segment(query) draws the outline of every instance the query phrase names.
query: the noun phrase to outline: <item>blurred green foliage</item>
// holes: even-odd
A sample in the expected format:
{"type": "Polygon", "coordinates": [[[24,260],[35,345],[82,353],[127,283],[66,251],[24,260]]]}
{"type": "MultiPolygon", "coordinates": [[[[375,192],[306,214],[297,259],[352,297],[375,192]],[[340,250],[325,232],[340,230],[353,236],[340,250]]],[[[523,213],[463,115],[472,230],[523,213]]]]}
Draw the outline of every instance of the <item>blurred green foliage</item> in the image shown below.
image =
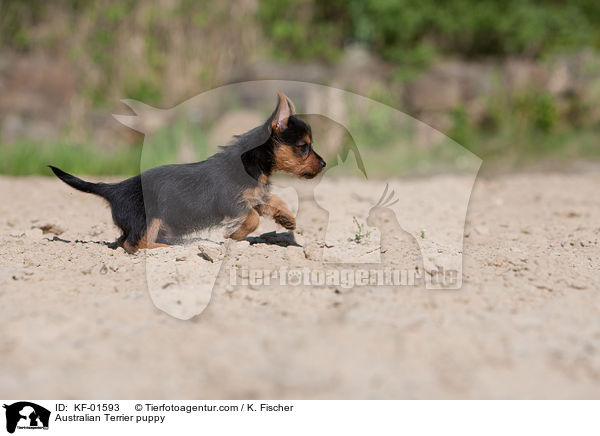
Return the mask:
{"type": "Polygon", "coordinates": [[[0,144],[0,173],[9,175],[20,176],[36,174],[51,175],[48,164],[67,169],[71,172],[83,174],[99,175],[118,174],[130,175],[139,173],[141,148],[125,147],[116,148],[111,153],[88,144],[77,144],[64,141],[51,141],[42,143],[25,139],[21,139],[11,144],[0,144]]]}
{"type": "MultiPolygon", "coordinates": [[[[488,164],[493,163],[495,167],[512,167],[539,163],[541,155],[547,164],[562,163],[566,160],[597,158],[600,150],[597,144],[600,133],[600,126],[592,126],[582,129],[566,125],[557,125],[548,130],[552,112],[545,96],[527,97],[527,112],[504,114],[509,121],[490,129],[482,129],[470,122],[464,109],[458,107],[452,114],[453,125],[446,138],[428,147],[415,146],[416,136],[413,124],[403,127],[395,126],[390,109],[371,110],[365,118],[351,118],[349,122],[355,137],[346,139],[345,147],[351,147],[350,140],[359,145],[363,160],[369,163],[368,175],[414,175],[436,173],[460,168],[460,150],[456,143],[473,152],[488,164]],[[524,116],[539,119],[539,128],[532,129],[524,116]]],[[[10,144],[0,143],[0,174],[20,176],[36,174],[51,175],[46,165],[51,164],[78,174],[95,175],[133,175],[151,167],[177,162],[203,160],[218,150],[206,140],[206,127],[176,121],[171,126],[160,128],[139,145],[103,150],[89,143],[73,143],[66,141],[50,141],[42,143],[24,139],[10,144]],[[182,144],[186,151],[182,157],[182,144]]],[[[335,167],[337,155],[328,155],[326,150],[318,150],[335,167]]],[[[351,174],[356,175],[354,166],[351,174]]]]}
{"type": "Polygon", "coordinates": [[[217,145],[208,143],[206,136],[207,128],[198,124],[186,122],[185,119],[178,119],[169,125],[161,127],[151,135],[145,136],[144,143],[138,170],[143,171],[161,165],[169,164],[180,161],[195,161],[204,160],[217,151],[217,145]],[[185,147],[186,156],[179,156],[183,147],[185,147]]]}
{"type": "MultiPolygon", "coordinates": [[[[177,0],[161,3],[143,3],[132,0],[0,0],[0,49],[26,56],[34,50],[72,63],[77,70],[77,97],[85,101],[84,107],[105,110],[123,96],[159,106],[170,106],[174,98],[168,84],[180,81],[179,71],[195,61],[194,75],[184,78],[198,90],[212,87],[222,79],[223,70],[234,69],[236,62],[221,64],[222,59],[246,55],[240,41],[253,38],[255,28],[260,31],[253,44],[283,61],[336,62],[348,45],[358,42],[391,66],[390,79],[373,83],[370,97],[393,106],[401,105],[402,95],[389,92],[389,83],[406,82],[424,69],[434,58],[447,55],[470,59],[499,58],[511,56],[539,59],[585,47],[600,49],[600,1],[526,0],[422,0],[418,3],[405,0],[259,0],[256,9],[248,8],[250,14],[236,21],[236,26],[249,22],[250,31],[232,37],[226,29],[241,6],[229,1],[218,7],[209,1],[177,0]],[[199,35],[208,36],[200,53],[181,41],[199,35]],[[169,37],[181,30],[178,39],[169,37]],[[214,48],[214,53],[207,53],[206,47],[214,48]]],[[[589,107],[576,98],[566,105],[548,92],[531,89],[509,96],[500,89],[487,95],[482,120],[474,122],[466,106],[460,105],[441,115],[449,118],[446,135],[485,159],[526,162],[543,155],[552,159],[600,155],[597,145],[598,124],[584,122],[589,107]]],[[[177,124],[167,131],[159,131],[146,141],[143,153],[140,144],[126,144],[105,150],[87,140],[49,140],[38,144],[24,138],[10,144],[0,143],[0,173],[17,175],[47,173],[45,164],[52,163],[75,172],[91,174],[133,174],[144,168],[178,160],[178,146],[185,141],[199,160],[210,153],[204,136],[209,127],[194,131],[177,124]]],[[[410,147],[391,158],[385,147],[412,140],[408,131],[395,135],[389,125],[389,112],[368,112],[364,117],[350,120],[368,144],[372,162],[379,162],[381,172],[403,170],[409,172],[428,165],[434,155],[445,160],[448,147],[418,150],[410,147]]],[[[175,101],[190,89],[180,86],[175,101]]],[[[248,60],[264,52],[247,54],[248,60]]]]}
{"type": "Polygon", "coordinates": [[[361,42],[384,59],[406,65],[424,66],[436,53],[473,57],[515,54],[529,56],[542,56],[553,51],[583,46],[600,47],[600,2],[593,0],[568,1],[512,0],[422,0],[418,2],[407,0],[335,0],[324,2],[309,0],[264,0],[259,3],[258,15],[265,30],[275,43],[278,54],[290,59],[305,59],[317,57],[330,60],[348,42],[361,42]]]}
{"type": "Polygon", "coordinates": [[[75,173],[95,175],[133,175],[150,168],[161,165],[173,163],[182,160],[194,161],[206,159],[217,150],[215,145],[209,146],[206,137],[206,129],[196,124],[187,123],[177,119],[172,125],[160,128],[141,143],[134,146],[122,147],[115,147],[109,150],[98,148],[89,143],[75,143],[67,141],[50,141],[42,143],[35,141],[22,139],[10,144],[0,143],[0,173],[18,176],[36,174],[49,175],[48,164],[68,169],[75,173]],[[181,147],[184,143],[188,148],[186,156],[180,156],[181,147]]]}

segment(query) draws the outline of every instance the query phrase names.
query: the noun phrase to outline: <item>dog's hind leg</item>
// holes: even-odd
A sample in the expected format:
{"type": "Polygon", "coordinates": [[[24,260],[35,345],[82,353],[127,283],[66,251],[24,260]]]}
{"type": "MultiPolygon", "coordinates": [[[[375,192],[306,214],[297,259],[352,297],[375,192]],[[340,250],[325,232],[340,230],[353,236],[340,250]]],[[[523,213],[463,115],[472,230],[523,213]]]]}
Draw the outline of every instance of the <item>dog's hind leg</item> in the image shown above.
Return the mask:
{"type": "Polygon", "coordinates": [[[281,198],[276,195],[271,195],[267,202],[256,207],[257,210],[260,215],[270,217],[277,223],[289,230],[294,230],[296,227],[296,223],[295,219],[285,203],[281,198]]]}
{"type": "Polygon", "coordinates": [[[145,232],[138,241],[132,240],[129,238],[123,243],[123,247],[128,253],[133,254],[139,249],[149,249],[163,247],[167,247],[170,245],[156,242],[160,230],[163,222],[158,218],[153,218],[147,227],[145,232]]]}
{"type": "Polygon", "coordinates": [[[107,245],[110,248],[114,250],[118,248],[123,246],[127,238],[127,234],[123,234],[113,242],[107,245]]]}
{"type": "Polygon", "coordinates": [[[239,227],[232,233],[226,237],[236,240],[243,240],[258,227],[259,221],[260,220],[258,212],[254,209],[250,209],[250,210],[244,220],[239,227]]]}
{"type": "Polygon", "coordinates": [[[167,244],[159,243],[157,241],[158,236],[161,229],[163,225],[162,220],[158,218],[153,218],[150,224],[147,229],[145,237],[146,244],[146,248],[153,248],[164,247],[168,246],[167,244]]]}

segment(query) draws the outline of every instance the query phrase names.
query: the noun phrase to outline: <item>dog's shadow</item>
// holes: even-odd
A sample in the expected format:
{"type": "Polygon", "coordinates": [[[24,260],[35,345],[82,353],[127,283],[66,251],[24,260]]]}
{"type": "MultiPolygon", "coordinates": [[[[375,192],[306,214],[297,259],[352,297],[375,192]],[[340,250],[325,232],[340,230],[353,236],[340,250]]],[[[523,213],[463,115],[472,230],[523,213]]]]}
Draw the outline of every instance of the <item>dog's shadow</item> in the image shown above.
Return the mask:
{"type": "MultiPolygon", "coordinates": [[[[295,239],[294,233],[292,231],[277,233],[275,230],[270,232],[264,233],[258,236],[249,236],[244,239],[249,242],[250,245],[261,244],[272,245],[276,245],[284,247],[291,246],[300,246],[295,239]]],[[[187,238],[170,241],[171,244],[176,245],[187,245],[199,242],[208,242],[219,245],[223,245],[224,241],[216,241],[202,237],[189,237],[187,238]]]]}
{"type": "Polygon", "coordinates": [[[48,241],[53,242],[60,242],[69,244],[73,243],[78,244],[92,244],[103,245],[110,248],[114,249],[117,248],[116,243],[114,242],[100,241],[96,241],[78,240],[80,239],[73,240],[69,240],[61,238],[55,235],[52,239],[48,238],[44,238],[48,241]]]}
{"type": "Polygon", "coordinates": [[[286,247],[291,246],[301,247],[295,239],[295,234],[291,231],[279,233],[275,231],[264,233],[255,237],[247,237],[246,239],[251,245],[260,244],[273,245],[277,245],[282,247],[286,247]]]}
{"type": "MultiPolygon", "coordinates": [[[[264,233],[258,236],[249,236],[244,239],[249,242],[250,245],[262,244],[271,245],[275,245],[283,247],[294,246],[301,247],[295,239],[295,235],[292,231],[277,233],[275,230],[270,232],[264,233]]],[[[192,238],[187,238],[183,243],[187,244],[197,242],[211,242],[219,245],[223,245],[223,243],[200,237],[196,237],[192,238]]]]}
{"type": "MultiPolygon", "coordinates": [[[[285,247],[292,246],[301,247],[295,239],[295,235],[292,231],[277,233],[276,231],[272,231],[253,237],[247,237],[246,240],[251,245],[261,244],[274,245],[285,247]]],[[[118,248],[116,242],[79,240],[68,240],[55,236],[52,239],[48,238],[45,239],[51,242],[60,242],[69,244],[73,243],[78,244],[93,244],[102,245],[112,249],[118,248]]],[[[183,245],[201,241],[209,241],[222,246],[223,242],[210,241],[209,239],[196,237],[198,238],[190,238],[183,241],[169,241],[174,245],[183,245]]]]}

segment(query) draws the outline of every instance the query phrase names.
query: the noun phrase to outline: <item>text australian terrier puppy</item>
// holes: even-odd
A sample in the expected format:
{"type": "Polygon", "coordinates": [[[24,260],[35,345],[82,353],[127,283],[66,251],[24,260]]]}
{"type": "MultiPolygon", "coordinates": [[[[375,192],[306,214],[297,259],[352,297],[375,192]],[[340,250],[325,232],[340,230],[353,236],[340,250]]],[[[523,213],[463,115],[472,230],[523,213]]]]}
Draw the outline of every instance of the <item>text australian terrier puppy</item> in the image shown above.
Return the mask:
{"type": "Polygon", "coordinates": [[[270,193],[269,178],[275,171],[281,171],[305,178],[314,178],[327,164],[312,148],[312,133],[309,125],[296,117],[293,102],[279,91],[279,102],[273,114],[265,123],[237,137],[235,141],[220,152],[201,162],[160,166],[118,183],[93,183],[82,180],[55,167],[50,166],[55,175],[73,188],[105,198],[111,206],[113,220],[123,233],[113,244],[114,248],[121,246],[130,254],[141,248],[155,248],[170,243],[189,233],[219,225],[226,226],[226,237],[241,241],[258,227],[259,216],[267,216],[287,229],[295,230],[295,219],[285,203],[277,196],[270,193]]]}

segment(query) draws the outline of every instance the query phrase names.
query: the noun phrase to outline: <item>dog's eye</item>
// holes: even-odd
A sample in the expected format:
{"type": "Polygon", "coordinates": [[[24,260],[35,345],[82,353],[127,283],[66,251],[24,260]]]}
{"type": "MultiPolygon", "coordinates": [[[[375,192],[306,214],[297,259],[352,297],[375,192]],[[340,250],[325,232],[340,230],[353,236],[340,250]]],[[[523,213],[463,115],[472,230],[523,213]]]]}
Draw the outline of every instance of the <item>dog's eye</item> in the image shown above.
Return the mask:
{"type": "Polygon", "coordinates": [[[300,149],[300,150],[303,155],[307,155],[308,154],[310,150],[310,146],[306,143],[302,143],[297,145],[298,149],[300,149]]]}

